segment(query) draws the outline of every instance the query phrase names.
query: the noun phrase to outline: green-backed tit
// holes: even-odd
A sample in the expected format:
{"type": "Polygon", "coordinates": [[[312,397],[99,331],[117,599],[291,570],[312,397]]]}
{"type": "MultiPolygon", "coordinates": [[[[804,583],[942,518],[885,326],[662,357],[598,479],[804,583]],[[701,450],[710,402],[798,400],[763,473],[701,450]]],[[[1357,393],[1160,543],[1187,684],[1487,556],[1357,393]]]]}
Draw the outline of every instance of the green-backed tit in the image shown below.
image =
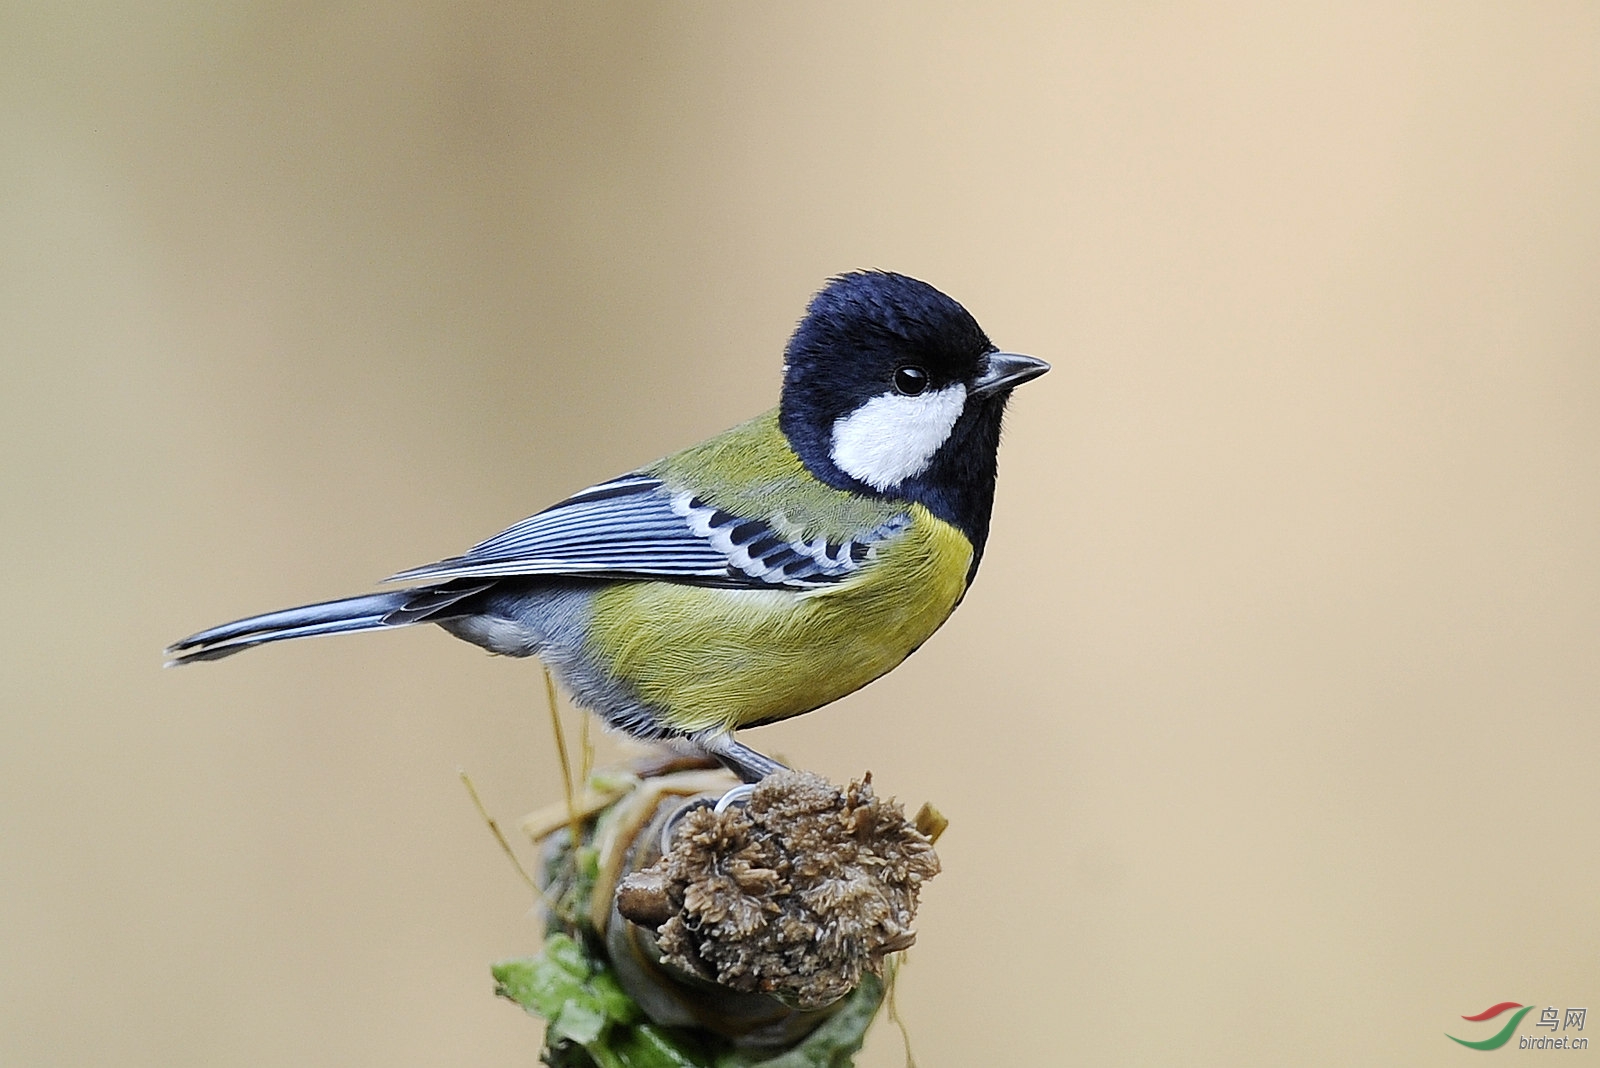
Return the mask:
{"type": "Polygon", "coordinates": [[[172,664],[214,659],[280,639],[429,623],[500,655],[541,657],[575,698],[614,728],[641,738],[687,740],[753,783],[782,765],[735,740],[732,731],[805,713],[850,693],[897,666],[943,623],[966,593],[981,560],[989,528],[1003,410],[1012,388],[1049,370],[1039,358],[998,351],[964,307],[923,282],[895,273],[864,271],[833,278],[814,298],[788,344],[779,408],[664,459],[573,495],[456,556],[392,576],[406,588],[268,613],[205,630],[169,647],[172,664]]]}

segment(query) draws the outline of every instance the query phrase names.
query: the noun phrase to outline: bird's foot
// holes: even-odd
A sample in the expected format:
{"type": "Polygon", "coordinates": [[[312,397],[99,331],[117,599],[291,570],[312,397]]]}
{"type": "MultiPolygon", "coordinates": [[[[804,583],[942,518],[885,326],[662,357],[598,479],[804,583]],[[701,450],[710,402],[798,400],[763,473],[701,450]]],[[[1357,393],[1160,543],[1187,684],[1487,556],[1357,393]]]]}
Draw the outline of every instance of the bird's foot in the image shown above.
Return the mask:
{"type": "Polygon", "coordinates": [[[737,741],[728,733],[706,733],[693,736],[692,741],[739,777],[744,783],[753,784],[778,771],[788,770],[787,766],[748,747],[737,741]]]}

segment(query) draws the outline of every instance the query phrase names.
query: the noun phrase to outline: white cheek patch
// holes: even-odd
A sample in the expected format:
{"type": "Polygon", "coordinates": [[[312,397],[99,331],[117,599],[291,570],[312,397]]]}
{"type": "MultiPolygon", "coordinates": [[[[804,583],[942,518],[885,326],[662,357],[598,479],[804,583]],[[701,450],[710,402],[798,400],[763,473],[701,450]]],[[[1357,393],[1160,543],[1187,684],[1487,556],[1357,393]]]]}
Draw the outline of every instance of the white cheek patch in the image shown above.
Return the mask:
{"type": "Polygon", "coordinates": [[[842,471],[877,490],[885,490],[923,472],[948,437],[964,407],[967,395],[966,387],[957,382],[942,389],[915,396],[886,393],[873,398],[833,424],[831,458],[842,471]]]}

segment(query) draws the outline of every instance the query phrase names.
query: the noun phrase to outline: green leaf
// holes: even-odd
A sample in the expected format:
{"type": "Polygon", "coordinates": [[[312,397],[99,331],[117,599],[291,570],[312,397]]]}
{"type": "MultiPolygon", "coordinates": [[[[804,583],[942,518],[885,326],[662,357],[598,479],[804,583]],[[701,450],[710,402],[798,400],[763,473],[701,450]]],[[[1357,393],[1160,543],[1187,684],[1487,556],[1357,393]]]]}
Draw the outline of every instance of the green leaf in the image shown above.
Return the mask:
{"type": "Polygon", "coordinates": [[[496,994],[518,1003],[530,1011],[535,1011],[532,1003],[536,981],[534,976],[541,964],[538,958],[520,958],[500,962],[493,965],[491,970],[496,983],[496,994]]]}
{"type": "Polygon", "coordinates": [[[578,979],[586,979],[594,969],[589,957],[583,946],[576,940],[564,934],[553,934],[546,938],[542,956],[560,967],[578,979]]]}
{"type": "Polygon", "coordinates": [[[580,990],[578,996],[568,999],[550,1019],[549,1030],[554,1035],[570,1039],[583,1045],[593,1053],[593,1046],[605,1029],[607,1022],[605,1014],[594,997],[586,991],[580,990]]]}
{"type": "Polygon", "coordinates": [[[617,1029],[620,1040],[613,1045],[621,1063],[628,1068],[706,1068],[706,1062],[696,1058],[680,1043],[666,1032],[652,1024],[641,1024],[634,1027],[617,1029]]]}
{"type": "Polygon", "coordinates": [[[529,1012],[551,1021],[559,1014],[567,1003],[576,999],[597,1000],[585,988],[581,978],[574,976],[567,966],[546,956],[502,962],[494,966],[492,972],[497,981],[497,993],[521,1005],[529,1012]]]}
{"type": "Polygon", "coordinates": [[[590,979],[589,987],[609,1019],[622,1024],[632,1024],[642,1019],[641,1011],[633,1000],[621,987],[613,975],[608,971],[599,971],[590,979]]]}

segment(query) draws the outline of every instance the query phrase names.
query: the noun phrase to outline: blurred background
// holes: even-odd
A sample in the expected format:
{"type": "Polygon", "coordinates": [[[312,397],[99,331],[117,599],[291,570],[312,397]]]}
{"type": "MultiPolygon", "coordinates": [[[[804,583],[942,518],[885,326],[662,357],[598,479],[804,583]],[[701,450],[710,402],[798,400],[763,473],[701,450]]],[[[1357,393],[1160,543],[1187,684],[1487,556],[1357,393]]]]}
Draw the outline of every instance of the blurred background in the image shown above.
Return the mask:
{"type": "MultiPolygon", "coordinates": [[[[1600,9],[1592,4],[675,4],[174,2],[5,5],[0,11],[0,534],[9,563],[0,628],[0,1062],[21,1065],[532,1064],[539,1024],[492,996],[488,963],[538,946],[528,894],[489,837],[456,777],[464,767],[504,822],[560,796],[538,668],[489,657],[432,629],[283,645],[177,673],[160,671],[161,646],[200,627],[265,609],[363,591],[391,571],[451,554],[563,495],[711,434],[775,403],[782,345],[810,294],[833,272],[876,265],[923,277],[964,302],[998,343],[1056,364],[1012,405],[990,549],[974,593],[922,653],[865,692],[746,740],[841,781],[871,768],[882,791],[951,816],[899,998],[922,1064],[1458,1064],[1496,1026],[1460,1020],[1498,1001],[1600,1010],[1600,62],[1600,9]]],[[[880,1025],[860,1064],[902,1065],[899,1035],[880,1025]]]]}

